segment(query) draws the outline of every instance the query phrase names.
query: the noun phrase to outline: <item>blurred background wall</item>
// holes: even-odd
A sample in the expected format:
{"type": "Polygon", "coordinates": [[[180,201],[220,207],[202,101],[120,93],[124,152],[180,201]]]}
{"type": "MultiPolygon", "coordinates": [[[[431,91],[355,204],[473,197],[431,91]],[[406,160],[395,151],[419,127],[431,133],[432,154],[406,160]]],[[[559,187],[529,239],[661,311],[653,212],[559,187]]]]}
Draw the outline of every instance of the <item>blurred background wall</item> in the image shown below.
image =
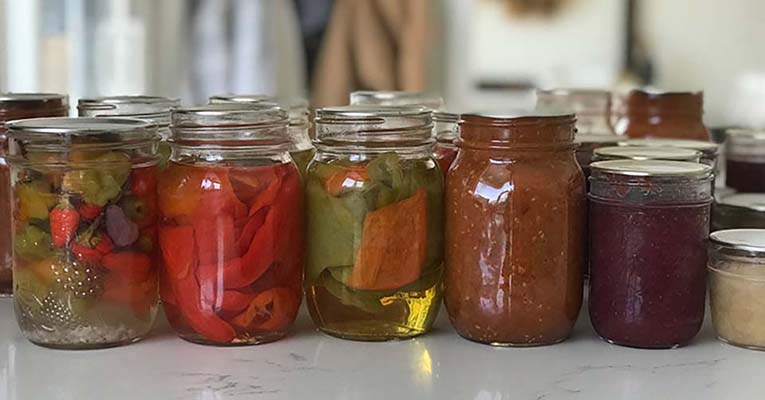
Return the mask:
{"type": "Polygon", "coordinates": [[[179,97],[186,103],[203,103],[209,94],[227,92],[276,94],[281,97],[307,97],[322,105],[344,102],[350,89],[426,90],[441,93],[454,110],[512,107],[533,102],[532,89],[539,87],[599,87],[623,91],[634,86],[651,86],[664,89],[706,91],[707,125],[765,125],[765,52],[759,42],[765,37],[765,25],[760,21],[765,12],[763,0],[631,0],[29,0],[0,0],[0,91],[66,91],[75,99],[83,96],[143,93],[179,97]]]}

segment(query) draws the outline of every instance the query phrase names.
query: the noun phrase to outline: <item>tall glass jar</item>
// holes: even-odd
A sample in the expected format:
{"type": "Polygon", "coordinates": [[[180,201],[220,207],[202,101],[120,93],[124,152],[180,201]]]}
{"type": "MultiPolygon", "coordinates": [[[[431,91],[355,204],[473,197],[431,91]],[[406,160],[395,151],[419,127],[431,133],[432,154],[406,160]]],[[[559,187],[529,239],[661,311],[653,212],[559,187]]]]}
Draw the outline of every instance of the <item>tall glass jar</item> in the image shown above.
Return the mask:
{"type": "Polygon", "coordinates": [[[265,343],[284,337],[295,320],[302,299],[303,237],[302,188],[299,171],[288,151],[290,147],[287,113],[279,107],[268,105],[254,107],[235,104],[216,104],[197,107],[175,109],[172,114],[172,154],[168,168],[162,174],[159,187],[160,225],[159,239],[162,258],[161,295],[166,314],[172,327],[182,339],[201,344],[240,345],[265,343]]]}
{"type": "Polygon", "coordinates": [[[458,134],[458,125],[459,115],[451,113],[439,111],[433,112],[433,118],[436,141],[433,152],[436,160],[444,176],[445,177],[457,154],[457,148],[455,144],[458,134]]]}
{"type": "Polygon", "coordinates": [[[765,229],[765,193],[735,193],[717,199],[713,207],[712,228],[713,231],[726,229],[747,228],[761,228],[765,229]]]}
{"type": "Polygon", "coordinates": [[[355,91],[350,94],[350,105],[372,105],[395,106],[421,106],[433,110],[439,110],[443,108],[444,102],[440,96],[431,93],[402,91],[355,91]]]}
{"type": "Polygon", "coordinates": [[[317,154],[309,166],[306,185],[308,261],[305,275],[307,304],[314,323],[325,333],[347,339],[376,341],[408,338],[429,332],[441,304],[443,260],[443,177],[432,155],[432,123],[430,110],[418,107],[347,106],[317,109],[317,154]]]}
{"type": "Polygon", "coordinates": [[[639,90],[633,90],[628,95],[623,104],[624,110],[615,127],[617,133],[632,138],[663,138],[686,139],[710,141],[710,134],[703,122],[703,92],[667,92],[651,93],[639,90]]]}
{"type": "Polygon", "coordinates": [[[43,346],[74,349],[111,347],[134,342],[145,336],[151,328],[158,308],[158,288],[156,254],[156,202],[157,162],[156,149],[159,139],[155,126],[143,121],[131,119],[61,118],[41,118],[8,123],[9,151],[14,197],[14,300],[17,320],[22,332],[30,341],[43,346]]]}
{"type": "Polygon", "coordinates": [[[279,104],[287,109],[289,117],[289,122],[288,135],[291,142],[291,146],[289,151],[291,156],[298,166],[302,174],[305,174],[308,164],[313,157],[315,150],[312,144],[310,136],[311,123],[309,119],[310,113],[307,101],[303,99],[295,99],[288,101],[281,101],[274,96],[253,94],[247,95],[228,94],[211,96],[209,100],[210,104],[227,103],[249,104],[256,105],[271,104],[275,105],[279,104]]]}
{"type": "Polygon", "coordinates": [[[604,147],[594,150],[593,161],[624,160],[633,160],[637,161],[654,160],[681,161],[694,162],[698,163],[700,161],[701,153],[695,150],[669,147],[668,148],[652,147],[635,147],[616,146],[612,147],[604,147]]]}
{"type": "Polygon", "coordinates": [[[452,324],[460,335],[474,341],[502,346],[534,346],[560,342],[570,335],[581,306],[583,289],[585,194],[584,176],[574,157],[574,116],[551,114],[508,116],[465,114],[460,123],[459,154],[448,175],[446,195],[446,258],[445,303],[452,324]]]}
{"type": "Polygon", "coordinates": [[[590,259],[591,267],[589,305],[590,318],[596,332],[607,342],[627,346],[649,348],[670,348],[687,344],[699,331],[704,317],[706,245],[710,222],[711,188],[711,167],[702,164],[676,161],[644,161],[620,160],[592,163],[590,199],[590,259]]]}
{"type": "Polygon", "coordinates": [[[124,117],[135,118],[149,121],[157,125],[158,132],[162,139],[159,146],[158,153],[160,158],[159,165],[160,169],[165,169],[170,155],[170,147],[167,141],[170,137],[170,112],[172,108],[180,106],[180,100],[156,96],[132,95],[133,96],[116,96],[85,98],[79,99],[77,107],[79,117],[124,117]]]}
{"type": "Polygon", "coordinates": [[[609,91],[593,89],[554,89],[537,91],[537,105],[543,108],[573,111],[577,117],[576,126],[578,134],[616,135],[611,122],[612,96],[609,91]]]}
{"type": "Polygon", "coordinates": [[[5,133],[5,123],[12,120],[45,117],[59,117],[68,115],[68,97],[60,94],[36,93],[2,93],[0,97],[0,297],[11,295],[13,289],[12,280],[11,207],[11,195],[10,190],[11,186],[9,169],[5,157],[7,149],[7,139],[5,133]]]}
{"type": "Polygon", "coordinates": [[[710,236],[709,259],[710,308],[713,325],[719,339],[727,343],[756,350],[765,350],[765,229],[733,229],[713,232],[710,236]]]}
{"type": "Polygon", "coordinates": [[[731,129],[726,132],[725,158],[726,174],[726,186],[740,192],[759,193],[765,193],[765,130],[745,129],[731,129]]]}

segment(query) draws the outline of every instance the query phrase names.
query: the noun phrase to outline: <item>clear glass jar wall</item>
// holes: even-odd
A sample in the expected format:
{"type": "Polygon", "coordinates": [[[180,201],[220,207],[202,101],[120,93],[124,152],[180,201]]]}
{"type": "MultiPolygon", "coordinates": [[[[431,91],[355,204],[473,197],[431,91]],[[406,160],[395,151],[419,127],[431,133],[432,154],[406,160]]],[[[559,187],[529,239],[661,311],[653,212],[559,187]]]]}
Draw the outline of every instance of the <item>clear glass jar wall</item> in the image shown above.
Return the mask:
{"type": "Polygon", "coordinates": [[[109,347],[137,341],[151,330],[158,306],[158,267],[156,258],[157,164],[156,149],[159,137],[153,124],[133,119],[46,118],[9,122],[9,151],[14,197],[14,301],[17,320],[22,332],[30,341],[44,346],[75,349],[109,347]]]}
{"type": "Polygon", "coordinates": [[[441,303],[443,263],[443,178],[432,155],[432,123],[430,110],[418,107],[348,106],[317,109],[317,154],[309,166],[306,181],[308,257],[305,276],[306,300],[311,317],[319,329],[334,336],[359,340],[385,340],[413,337],[430,331],[441,303]]]}
{"type": "Polygon", "coordinates": [[[537,104],[540,108],[563,110],[574,112],[577,118],[576,125],[577,134],[616,135],[611,122],[612,97],[610,92],[602,90],[586,89],[555,89],[537,91],[537,104]]]}
{"type": "Polygon", "coordinates": [[[215,104],[199,107],[175,109],[172,115],[172,156],[168,167],[162,174],[159,186],[160,229],[159,241],[163,262],[161,294],[166,314],[171,325],[182,339],[202,344],[231,345],[259,344],[279,339],[286,335],[295,320],[302,298],[303,240],[303,195],[299,171],[289,154],[288,122],[286,112],[278,107],[266,105],[256,107],[233,104],[215,104]]]}

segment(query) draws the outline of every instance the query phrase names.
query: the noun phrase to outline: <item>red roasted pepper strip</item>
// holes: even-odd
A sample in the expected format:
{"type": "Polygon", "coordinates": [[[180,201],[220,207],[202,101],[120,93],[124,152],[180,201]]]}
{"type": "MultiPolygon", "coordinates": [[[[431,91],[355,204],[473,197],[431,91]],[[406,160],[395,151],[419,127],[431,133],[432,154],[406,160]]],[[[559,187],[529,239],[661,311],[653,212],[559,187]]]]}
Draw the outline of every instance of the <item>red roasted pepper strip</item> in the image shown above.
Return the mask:
{"type": "Polygon", "coordinates": [[[163,255],[164,265],[168,273],[167,277],[170,282],[177,306],[181,314],[192,329],[210,340],[223,343],[232,341],[236,336],[234,329],[227,323],[216,315],[210,304],[202,301],[200,285],[194,273],[190,273],[197,263],[194,250],[195,244],[192,227],[188,226],[164,227],[160,229],[160,244],[163,255]]]}
{"type": "Polygon", "coordinates": [[[107,269],[118,275],[123,279],[129,282],[145,282],[148,276],[151,268],[151,260],[148,255],[138,252],[126,251],[124,252],[111,253],[104,255],[101,259],[101,265],[107,269]]]}
{"type": "Polygon", "coordinates": [[[267,188],[260,193],[255,199],[253,203],[249,209],[249,216],[252,216],[259,211],[264,207],[273,205],[278,193],[280,192],[282,178],[277,175],[270,183],[267,188]]]}
{"type": "Polygon", "coordinates": [[[239,235],[239,238],[237,242],[237,246],[241,254],[243,254],[247,252],[257,231],[263,226],[266,217],[271,207],[267,206],[261,208],[258,212],[251,216],[239,235]]]}
{"type": "Polygon", "coordinates": [[[215,263],[233,258],[240,255],[235,235],[234,218],[230,215],[223,214],[212,218],[199,218],[194,223],[194,233],[197,245],[199,263],[204,264],[215,263]]]}
{"type": "Polygon", "coordinates": [[[237,313],[246,309],[254,297],[253,295],[244,293],[236,290],[225,290],[223,293],[222,300],[220,306],[221,312],[230,312],[237,313]]]}
{"type": "Polygon", "coordinates": [[[76,255],[79,260],[86,262],[97,263],[101,261],[102,255],[96,248],[90,248],[79,244],[75,242],[72,242],[70,248],[71,252],[76,255]]]}

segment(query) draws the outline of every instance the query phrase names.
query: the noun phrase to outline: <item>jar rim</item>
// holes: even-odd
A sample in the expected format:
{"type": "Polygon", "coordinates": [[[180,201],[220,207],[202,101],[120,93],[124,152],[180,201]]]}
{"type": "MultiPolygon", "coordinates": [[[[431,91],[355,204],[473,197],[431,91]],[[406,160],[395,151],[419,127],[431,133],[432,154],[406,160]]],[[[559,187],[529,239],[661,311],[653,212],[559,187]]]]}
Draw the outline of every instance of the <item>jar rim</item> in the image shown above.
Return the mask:
{"type": "Polygon", "coordinates": [[[317,125],[316,137],[314,142],[317,146],[344,147],[392,148],[401,147],[412,147],[432,145],[434,141],[433,132],[432,111],[420,106],[350,105],[348,106],[328,107],[317,109],[315,121],[317,125]]]}
{"type": "Polygon", "coordinates": [[[709,237],[710,241],[716,245],[733,250],[745,251],[755,253],[765,253],[765,229],[728,229],[712,232],[709,237]]]}
{"type": "Polygon", "coordinates": [[[64,94],[40,92],[41,93],[25,92],[8,92],[6,93],[0,93],[0,107],[6,106],[8,104],[21,104],[31,102],[48,102],[59,101],[61,106],[68,106],[68,96],[64,94]]]}
{"type": "Polygon", "coordinates": [[[656,147],[672,147],[683,148],[701,151],[704,154],[717,154],[719,151],[719,145],[715,143],[698,140],[682,139],[650,138],[652,139],[630,139],[618,142],[623,146],[656,147]]]}
{"type": "Polygon", "coordinates": [[[667,147],[662,148],[658,147],[636,147],[614,146],[612,147],[602,147],[594,150],[593,154],[597,161],[614,160],[634,160],[638,161],[655,160],[685,161],[698,162],[702,153],[696,150],[679,148],[667,147]]]}
{"type": "Polygon", "coordinates": [[[611,175],[635,177],[689,178],[707,179],[711,177],[712,171],[712,167],[704,164],[682,161],[644,160],[646,161],[622,160],[613,160],[609,161],[600,161],[590,164],[591,172],[593,176],[598,175],[611,175]]]}
{"type": "Polygon", "coordinates": [[[149,120],[163,127],[170,124],[170,113],[173,108],[180,106],[180,100],[176,98],[170,98],[158,96],[140,95],[121,95],[119,96],[105,96],[79,99],[77,107],[79,116],[84,117],[125,117],[143,119],[149,120]]]}
{"type": "Polygon", "coordinates": [[[574,123],[576,119],[574,113],[562,110],[550,108],[537,108],[531,111],[524,110],[488,111],[463,113],[459,121],[459,125],[472,125],[487,126],[506,127],[536,125],[559,125],[563,124],[574,123]]]}
{"type": "Polygon", "coordinates": [[[199,129],[223,127],[257,127],[261,128],[287,126],[288,122],[287,112],[276,104],[267,103],[258,105],[237,103],[217,103],[199,106],[175,108],[171,114],[171,124],[173,128],[182,129],[199,129]]]}
{"type": "Polygon", "coordinates": [[[725,135],[727,139],[736,138],[743,138],[756,140],[760,141],[761,140],[765,141],[765,128],[733,128],[725,130],[725,135]]]}
{"type": "Polygon", "coordinates": [[[624,141],[624,138],[620,136],[608,134],[579,133],[575,134],[574,143],[585,144],[595,144],[600,143],[611,144],[609,143],[617,144],[620,142],[624,141]]]}
{"type": "Polygon", "coordinates": [[[422,106],[434,110],[440,110],[444,105],[444,101],[442,97],[434,93],[411,91],[382,91],[363,90],[359,91],[355,91],[350,94],[350,105],[375,105],[398,106],[422,106]]]}
{"type": "Polygon", "coordinates": [[[109,118],[83,117],[46,117],[11,121],[6,124],[9,137],[15,139],[33,139],[37,138],[50,139],[53,135],[57,135],[63,139],[74,137],[102,136],[107,133],[121,133],[124,139],[126,134],[133,133],[127,138],[134,139],[153,139],[155,135],[156,124],[149,121],[133,118],[125,118],[121,117],[109,118]]]}

